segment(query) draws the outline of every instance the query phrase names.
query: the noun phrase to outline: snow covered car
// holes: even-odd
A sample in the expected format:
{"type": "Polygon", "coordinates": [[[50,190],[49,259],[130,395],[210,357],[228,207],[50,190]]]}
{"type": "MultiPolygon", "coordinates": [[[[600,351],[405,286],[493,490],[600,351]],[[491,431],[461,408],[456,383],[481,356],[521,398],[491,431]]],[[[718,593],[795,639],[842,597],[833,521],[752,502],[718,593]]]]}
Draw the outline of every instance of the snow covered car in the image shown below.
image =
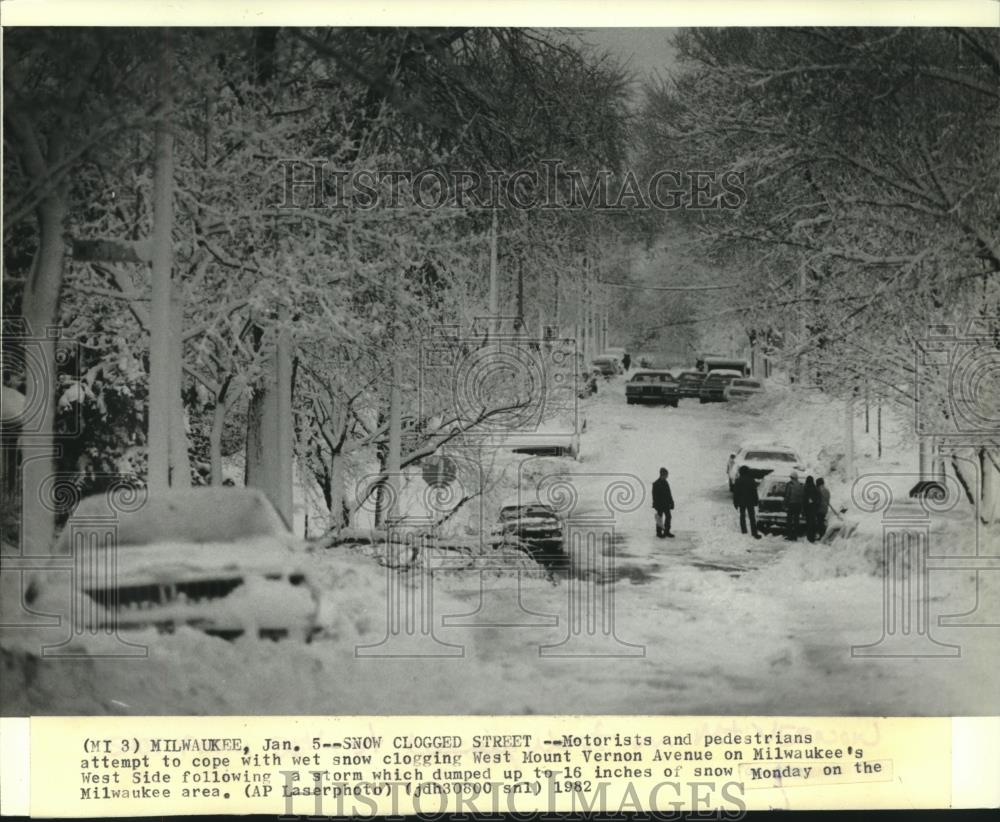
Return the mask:
{"type": "Polygon", "coordinates": [[[247,633],[266,639],[296,638],[307,642],[316,632],[320,598],[301,565],[306,545],[291,532],[262,491],[248,488],[201,487],[170,490],[150,497],[135,510],[110,512],[104,494],[83,499],[63,530],[56,551],[71,555],[75,545],[87,554],[77,585],[93,604],[95,627],[125,631],[152,628],[167,634],[184,625],[230,640],[247,633]]]}
{"type": "Polygon", "coordinates": [[[797,451],[787,445],[772,443],[749,442],[741,445],[727,465],[727,478],[731,490],[739,474],[741,467],[746,466],[754,478],[758,480],[772,473],[788,477],[792,469],[804,474],[807,469],[797,451]]]}
{"type": "Polygon", "coordinates": [[[706,376],[699,389],[699,403],[720,402],[725,401],[724,391],[727,385],[735,379],[740,379],[744,375],[739,371],[722,369],[710,371],[706,376]]]}
{"type": "Polygon", "coordinates": [[[565,564],[566,556],[563,551],[563,523],[551,506],[539,503],[519,503],[515,502],[501,507],[497,523],[492,529],[490,543],[493,548],[499,548],[505,545],[514,545],[525,549],[540,563],[549,567],[565,564]]]}
{"type": "Polygon", "coordinates": [[[553,420],[541,424],[536,430],[510,433],[497,435],[492,441],[496,446],[510,451],[516,454],[524,454],[542,456],[566,456],[579,460],[580,450],[580,436],[572,421],[553,420]]]}
{"type": "Polygon", "coordinates": [[[764,393],[764,388],[763,383],[759,380],[751,378],[740,378],[735,379],[726,386],[723,391],[723,396],[726,401],[732,401],[743,400],[758,394],[764,393]]]}
{"type": "Polygon", "coordinates": [[[670,372],[665,370],[645,370],[634,373],[625,386],[626,400],[628,404],[645,403],[667,404],[673,407],[677,407],[680,396],[679,384],[670,372]]]}
{"type": "Polygon", "coordinates": [[[616,357],[608,355],[603,355],[593,359],[591,363],[592,369],[600,373],[605,379],[609,379],[621,373],[621,365],[619,361],[616,357]]]}
{"type": "Polygon", "coordinates": [[[701,386],[707,375],[705,372],[694,370],[683,370],[677,376],[680,398],[698,398],[701,386]]]}
{"type": "Polygon", "coordinates": [[[610,356],[616,358],[620,364],[623,363],[626,353],[626,349],[623,347],[610,347],[601,352],[601,356],[610,356]]]}

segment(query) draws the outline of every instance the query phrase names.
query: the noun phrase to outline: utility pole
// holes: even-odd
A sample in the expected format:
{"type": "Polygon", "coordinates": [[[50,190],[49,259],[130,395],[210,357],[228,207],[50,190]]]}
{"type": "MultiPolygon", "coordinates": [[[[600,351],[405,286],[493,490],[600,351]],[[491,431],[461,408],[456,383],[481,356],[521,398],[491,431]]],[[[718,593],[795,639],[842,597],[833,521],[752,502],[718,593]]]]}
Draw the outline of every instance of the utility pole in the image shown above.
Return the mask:
{"type": "Polygon", "coordinates": [[[499,333],[499,294],[498,271],[498,209],[493,209],[492,216],[490,238],[489,290],[489,310],[490,318],[489,325],[495,333],[499,333]]]}
{"type": "Polygon", "coordinates": [[[882,405],[881,400],[878,401],[876,412],[877,444],[877,455],[880,460],[882,456],[882,405]]]}
{"type": "Polygon", "coordinates": [[[558,266],[554,270],[554,301],[552,321],[557,330],[557,336],[562,336],[561,332],[560,313],[560,279],[558,266]]]}
{"type": "Polygon", "coordinates": [[[524,262],[523,257],[519,254],[516,262],[517,272],[516,311],[519,337],[524,332],[526,324],[525,322],[524,301],[524,262]]]}
{"type": "Polygon", "coordinates": [[[799,292],[798,296],[799,302],[799,342],[797,360],[795,368],[799,382],[804,382],[804,369],[802,365],[803,358],[801,352],[804,348],[806,339],[806,265],[801,264],[799,274],[799,292]]]}
{"type": "Polygon", "coordinates": [[[847,401],[845,409],[845,477],[850,483],[854,483],[855,475],[854,418],[855,399],[853,392],[847,401]]]}

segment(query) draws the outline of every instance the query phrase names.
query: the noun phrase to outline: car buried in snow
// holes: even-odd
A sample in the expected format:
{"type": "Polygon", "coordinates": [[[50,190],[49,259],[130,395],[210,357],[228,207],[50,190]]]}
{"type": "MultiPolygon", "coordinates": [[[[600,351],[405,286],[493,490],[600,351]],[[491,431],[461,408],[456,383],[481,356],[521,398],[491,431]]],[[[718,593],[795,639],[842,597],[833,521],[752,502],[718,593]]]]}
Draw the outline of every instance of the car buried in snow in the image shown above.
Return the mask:
{"type": "Polygon", "coordinates": [[[586,419],[574,418],[570,419],[558,418],[541,423],[535,428],[487,435],[487,443],[499,449],[518,454],[541,456],[569,457],[577,461],[580,457],[581,443],[580,432],[585,427],[586,419]]]}
{"type": "Polygon", "coordinates": [[[249,488],[201,487],[158,492],[132,510],[110,509],[106,495],[84,498],[68,521],[57,545],[57,553],[86,555],[77,581],[78,591],[89,603],[93,629],[126,631],[151,629],[170,634],[183,625],[229,640],[245,635],[266,639],[291,638],[309,642],[317,631],[320,595],[302,568],[306,544],[292,533],[262,491],[249,488]]]}
{"type": "Polygon", "coordinates": [[[724,388],[723,395],[725,400],[730,402],[748,399],[753,396],[764,393],[765,390],[762,381],[751,378],[739,378],[732,381],[724,388]]]}
{"type": "Polygon", "coordinates": [[[625,388],[627,404],[637,404],[641,403],[669,405],[676,408],[680,397],[680,392],[678,382],[668,370],[644,370],[635,372],[626,384],[625,388]]]}
{"type": "Polygon", "coordinates": [[[502,506],[499,512],[498,519],[491,532],[490,543],[495,550],[506,546],[518,548],[527,552],[537,561],[547,567],[554,567],[565,563],[566,557],[563,548],[563,523],[554,509],[547,504],[513,501],[502,506]]]}

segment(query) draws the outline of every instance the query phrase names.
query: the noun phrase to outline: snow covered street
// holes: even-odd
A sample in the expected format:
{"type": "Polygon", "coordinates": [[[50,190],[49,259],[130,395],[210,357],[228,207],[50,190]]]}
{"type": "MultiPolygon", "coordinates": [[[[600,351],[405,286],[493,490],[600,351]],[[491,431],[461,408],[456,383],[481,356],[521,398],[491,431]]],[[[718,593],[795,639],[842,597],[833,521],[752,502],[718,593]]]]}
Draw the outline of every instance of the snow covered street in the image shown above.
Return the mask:
{"type": "MultiPolygon", "coordinates": [[[[702,405],[687,399],[677,409],[625,405],[621,380],[615,380],[582,405],[588,422],[580,461],[554,460],[573,475],[581,521],[601,510],[610,475],[634,474],[648,496],[635,510],[614,517],[612,539],[574,554],[572,571],[547,578],[539,571],[433,569],[433,573],[389,571],[348,548],[332,548],[310,556],[330,609],[324,636],[309,645],[241,640],[231,643],[184,628],[173,635],[138,634],[149,647],[148,659],[41,659],[38,640],[56,642],[62,629],[6,631],[3,653],[3,703],[8,713],[313,713],[317,714],[574,713],[644,714],[949,715],[997,712],[999,629],[938,627],[938,616],[966,612],[975,605],[975,576],[967,570],[932,574],[930,613],[933,639],[961,647],[959,656],[893,659],[852,657],[850,647],[878,642],[882,632],[881,536],[876,523],[863,522],[857,537],[826,544],[743,537],[726,487],[725,462],[737,443],[748,438],[780,438],[772,417],[735,404],[702,405]],[[656,539],[648,493],[660,465],[669,468],[675,504],[672,539],[656,539]],[[410,604],[421,610],[414,631],[389,633],[389,614],[410,604]]],[[[936,524],[955,546],[966,545],[972,517],[936,524]]],[[[983,573],[983,594],[996,598],[995,574],[983,573]]],[[[831,475],[835,504],[850,498],[831,475]]],[[[800,421],[788,421],[796,437],[809,431],[800,421]]],[[[830,442],[812,442],[813,450],[810,459],[830,442]]]]}

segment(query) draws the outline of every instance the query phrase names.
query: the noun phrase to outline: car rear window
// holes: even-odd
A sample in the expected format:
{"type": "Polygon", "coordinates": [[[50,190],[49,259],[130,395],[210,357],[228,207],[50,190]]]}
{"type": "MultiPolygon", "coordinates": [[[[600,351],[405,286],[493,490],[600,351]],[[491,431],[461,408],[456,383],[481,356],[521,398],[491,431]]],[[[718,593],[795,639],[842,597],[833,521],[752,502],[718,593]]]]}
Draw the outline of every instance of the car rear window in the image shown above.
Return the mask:
{"type": "Polygon", "coordinates": [[[751,387],[755,388],[760,387],[760,382],[753,380],[743,380],[735,379],[732,384],[735,387],[751,387]]]}
{"type": "Polygon", "coordinates": [[[793,453],[774,451],[753,451],[746,454],[745,459],[749,461],[769,461],[796,462],[796,457],[793,453]]]}

